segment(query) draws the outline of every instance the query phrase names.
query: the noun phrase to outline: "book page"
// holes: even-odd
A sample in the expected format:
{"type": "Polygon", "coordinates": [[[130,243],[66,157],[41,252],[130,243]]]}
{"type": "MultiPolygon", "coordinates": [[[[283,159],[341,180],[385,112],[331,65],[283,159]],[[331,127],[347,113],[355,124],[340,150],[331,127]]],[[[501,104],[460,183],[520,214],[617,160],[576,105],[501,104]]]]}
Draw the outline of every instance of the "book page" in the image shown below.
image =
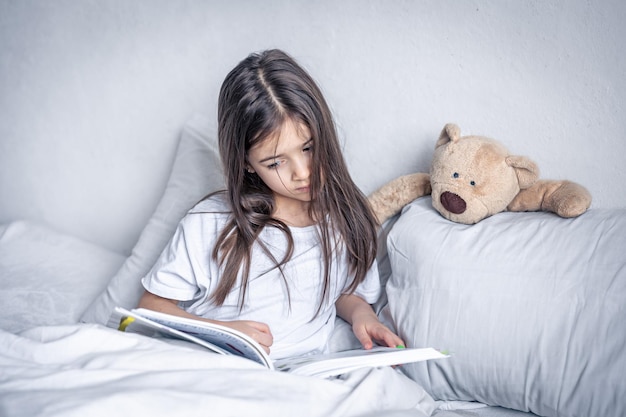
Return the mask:
{"type": "Polygon", "coordinates": [[[375,347],[369,350],[361,349],[351,350],[322,355],[315,355],[283,359],[275,361],[275,368],[280,371],[289,372],[293,374],[315,376],[323,378],[341,374],[365,367],[373,367],[395,365],[449,357],[433,348],[401,348],[375,347]]]}
{"type": "Polygon", "coordinates": [[[199,344],[217,353],[241,356],[261,364],[270,369],[274,369],[273,363],[260,345],[246,335],[233,329],[206,322],[179,317],[144,309],[135,309],[130,311],[118,308],[117,311],[123,315],[134,318],[139,323],[129,323],[129,330],[145,334],[146,326],[166,336],[179,338],[199,344]]]}

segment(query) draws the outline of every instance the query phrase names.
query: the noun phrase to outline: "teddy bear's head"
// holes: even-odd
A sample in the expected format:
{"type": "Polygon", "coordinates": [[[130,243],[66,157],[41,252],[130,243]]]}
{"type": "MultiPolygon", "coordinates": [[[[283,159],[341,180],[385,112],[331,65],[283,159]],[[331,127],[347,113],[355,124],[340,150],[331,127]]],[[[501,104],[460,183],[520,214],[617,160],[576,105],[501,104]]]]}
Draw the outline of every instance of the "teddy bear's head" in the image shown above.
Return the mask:
{"type": "Polygon", "coordinates": [[[447,124],[442,131],[436,145],[430,173],[432,204],[445,218],[458,223],[473,224],[489,216],[506,210],[509,204],[521,190],[530,187],[538,180],[539,174],[537,165],[527,157],[510,155],[504,146],[494,140],[480,136],[460,136],[460,128],[454,124],[447,124]]]}

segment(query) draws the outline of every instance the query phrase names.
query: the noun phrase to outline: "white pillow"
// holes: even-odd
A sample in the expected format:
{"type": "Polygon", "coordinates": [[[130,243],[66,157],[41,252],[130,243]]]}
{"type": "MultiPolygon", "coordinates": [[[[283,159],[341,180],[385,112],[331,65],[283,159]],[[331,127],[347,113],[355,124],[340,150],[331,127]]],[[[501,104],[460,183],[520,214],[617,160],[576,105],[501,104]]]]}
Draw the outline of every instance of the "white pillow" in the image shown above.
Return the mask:
{"type": "Polygon", "coordinates": [[[218,151],[215,126],[205,116],[195,115],[185,126],[182,132],[171,174],[163,196],[156,209],[139,238],[130,256],[110,282],[105,292],[101,294],[87,310],[80,320],[84,322],[106,323],[114,307],[135,308],[143,291],[140,280],[151,268],[173,234],[176,226],[189,209],[209,193],[224,187],[223,173],[218,151]]]}
{"type": "Polygon", "coordinates": [[[626,209],[592,209],[578,218],[564,219],[550,213],[500,213],[471,226],[447,221],[432,208],[430,197],[424,197],[407,206],[387,238],[392,274],[387,284],[388,304],[382,315],[411,346],[430,346],[452,352],[450,359],[403,366],[403,370],[438,400],[469,400],[531,412],[544,416],[626,416],[626,372],[626,209]]]}
{"type": "Polygon", "coordinates": [[[124,256],[80,239],[56,231],[42,225],[26,221],[17,221],[4,225],[0,225],[0,304],[2,311],[0,315],[0,328],[15,333],[35,326],[72,324],[76,323],[89,304],[106,286],[109,279],[125,260],[124,256]]]}

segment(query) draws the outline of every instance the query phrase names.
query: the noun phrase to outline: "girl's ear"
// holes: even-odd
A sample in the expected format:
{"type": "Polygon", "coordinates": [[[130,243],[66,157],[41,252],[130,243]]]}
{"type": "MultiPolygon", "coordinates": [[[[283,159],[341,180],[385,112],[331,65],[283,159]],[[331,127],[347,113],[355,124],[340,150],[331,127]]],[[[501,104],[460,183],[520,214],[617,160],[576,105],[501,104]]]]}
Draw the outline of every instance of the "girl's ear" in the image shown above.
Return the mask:
{"type": "Polygon", "coordinates": [[[252,167],[248,166],[246,166],[246,170],[248,173],[252,173],[251,174],[255,172],[253,168],[252,170],[252,167]]]}

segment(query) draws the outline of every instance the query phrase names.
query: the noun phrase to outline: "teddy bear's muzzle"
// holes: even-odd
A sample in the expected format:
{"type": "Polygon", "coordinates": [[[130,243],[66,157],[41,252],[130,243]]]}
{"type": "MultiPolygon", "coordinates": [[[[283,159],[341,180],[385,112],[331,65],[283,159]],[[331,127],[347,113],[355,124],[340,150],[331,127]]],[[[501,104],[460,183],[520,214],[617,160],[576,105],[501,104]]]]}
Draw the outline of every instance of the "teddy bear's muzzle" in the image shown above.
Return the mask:
{"type": "Polygon", "coordinates": [[[466,203],[461,197],[456,194],[446,191],[440,195],[440,201],[443,207],[450,212],[454,214],[459,214],[463,213],[466,209],[466,203]]]}

